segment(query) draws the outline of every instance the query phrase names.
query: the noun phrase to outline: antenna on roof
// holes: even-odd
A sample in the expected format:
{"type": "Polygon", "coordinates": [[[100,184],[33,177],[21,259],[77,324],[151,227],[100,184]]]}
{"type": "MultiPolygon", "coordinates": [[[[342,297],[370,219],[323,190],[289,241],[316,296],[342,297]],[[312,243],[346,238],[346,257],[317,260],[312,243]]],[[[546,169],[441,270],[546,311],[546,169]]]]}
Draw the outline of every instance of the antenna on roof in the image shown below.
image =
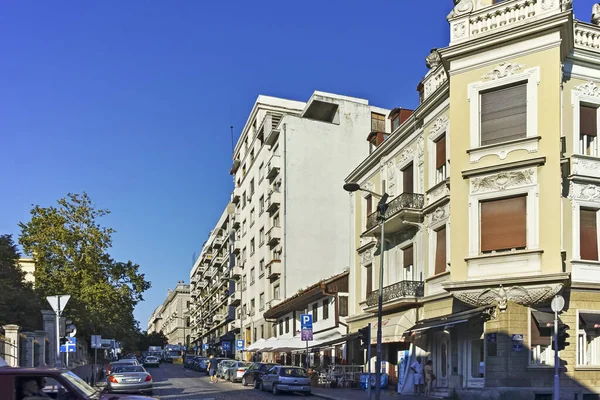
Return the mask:
{"type": "Polygon", "coordinates": [[[232,156],[234,152],[234,139],[233,126],[230,126],[231,138],[232,156]]]}

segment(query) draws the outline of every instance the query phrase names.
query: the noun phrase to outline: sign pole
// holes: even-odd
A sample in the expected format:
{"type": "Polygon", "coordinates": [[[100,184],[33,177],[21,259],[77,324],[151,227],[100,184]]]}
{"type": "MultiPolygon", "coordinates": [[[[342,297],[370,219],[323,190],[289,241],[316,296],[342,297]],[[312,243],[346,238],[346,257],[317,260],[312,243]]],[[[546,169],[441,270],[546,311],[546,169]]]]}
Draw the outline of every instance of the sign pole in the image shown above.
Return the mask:
{"type": "Polygon", "coordinates": [[[65,356],[66,362],[65,360],[66,368],[70,367],[69,366],[69,346],[67,343],[66,347],[66,351],[65,356]]]}
{"type": "Polygon", "coordinates": [[[558,313],[564,309],[565,302],[564,298],[560,295],[556,295],[553,299],[551,303],[551,308],[554,313],[554,333],[553,337],[554,341],[554,371],[553,394],[553,400],[560,400],[560,389],[559,370],[560,358],[559,360],[558,325],[558,313]]]}
{"type": "Polygon", "coordinates": [[[94,348],[94,363],[93,378],[93,384],[96,385],[97,377],[97,348],[94,348]]]}
{"type": "Polygon", "coordinates": [[[371,380],[371,323],[369,323],[368,326],[367,350],[368,375],[368,379],[367,386],[368,396],[369,400],[370,400],[372,395],[371,380]]]}

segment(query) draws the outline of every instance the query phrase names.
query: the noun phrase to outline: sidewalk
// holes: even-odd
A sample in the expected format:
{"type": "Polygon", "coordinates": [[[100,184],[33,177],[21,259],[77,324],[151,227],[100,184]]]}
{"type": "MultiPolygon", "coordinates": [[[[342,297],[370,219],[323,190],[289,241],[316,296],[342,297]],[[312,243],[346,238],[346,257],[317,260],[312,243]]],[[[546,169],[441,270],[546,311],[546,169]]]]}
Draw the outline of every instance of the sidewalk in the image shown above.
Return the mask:
{"type": "MultiPolygon", "coordinates": [[[[368,400],[368,395],[367,391],[356,389],[334,388],[325,388],[313,387],[312,392],[313,396],[331,400],[368,400]]],[[[421,396],[409,395],[401,395],[391,390],[382,390],[381,395],[382,400],[394,399],[395,400],[417,400],[434,399],[436,398],[422,395],[421,396]]],[[[374,393],[372,393],[372,398],[374,398],[374,393]]]]}

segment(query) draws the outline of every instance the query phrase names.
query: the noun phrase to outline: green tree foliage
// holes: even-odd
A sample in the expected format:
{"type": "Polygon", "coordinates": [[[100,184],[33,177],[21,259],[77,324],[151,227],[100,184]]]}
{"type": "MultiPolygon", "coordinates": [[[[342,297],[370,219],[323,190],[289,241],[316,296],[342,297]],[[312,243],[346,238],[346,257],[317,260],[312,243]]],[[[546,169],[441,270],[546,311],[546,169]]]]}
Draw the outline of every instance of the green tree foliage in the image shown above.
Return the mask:
{"type": "Polygon", "coordinates": [[[145,280],[145,275],[139,272],[139,265],[130,262],[119,262],[110,257],[108,251],[112,245],[112,235],[115,231],[99,224],[98,220],[110,213],[108,210],[95,208],[87,194],[69,194],[57,202],[57,206],[44,207],[34,206],[30,213],[32,219],[26,223],[20,223],[21,235],[19,239],[24,251],[33,256],[36,266],[36,289],[43,297],[60,294],[70,294],[71,298],[67,306],[66,313],[76,324],[79,336],[86,338],[93,334],[99,334],[103,337],[126,341],[133,340],[137,334],[138,328],[133,313],[136,304],[143,300],[143,293],[150,288],[150,283],[145,280]]]}
{"type": "Polygon", "coordinates": [[[149,334],[144,331],[140,331],[142,332],[138,332],[136,340],[128,343],[124,343],[124,347],[127,352],[140,351],[147,351],[150,346],[158,346],[163,347],[168,341],[167,337],[161,332],[154,332],[149,334]]]}
{"type": "Polygon", "coordinates": [[[42,328],[42,317],[40,311],[40,300],[33,289],[33,285],[29,282],[24,282],[25,274],[18,265],[18,261],[20,257],[19,253],[11,235],[0,235],[0,325],[11,324],[16,324],[22,327],[22,330],[34,330],[42,328]]]}

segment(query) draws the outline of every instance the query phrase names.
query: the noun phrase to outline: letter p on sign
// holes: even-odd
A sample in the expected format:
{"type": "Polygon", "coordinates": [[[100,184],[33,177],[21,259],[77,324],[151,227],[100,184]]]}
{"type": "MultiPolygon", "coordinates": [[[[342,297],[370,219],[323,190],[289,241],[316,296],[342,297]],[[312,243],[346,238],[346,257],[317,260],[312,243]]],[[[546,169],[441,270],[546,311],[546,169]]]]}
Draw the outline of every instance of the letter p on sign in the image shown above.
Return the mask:
{"type": "Polygon", "coordinates": [[[301,329],[312,329],[313,324],[312,321],[312,315],[308,314],[302,314],[300,315],[301,329]]]}

